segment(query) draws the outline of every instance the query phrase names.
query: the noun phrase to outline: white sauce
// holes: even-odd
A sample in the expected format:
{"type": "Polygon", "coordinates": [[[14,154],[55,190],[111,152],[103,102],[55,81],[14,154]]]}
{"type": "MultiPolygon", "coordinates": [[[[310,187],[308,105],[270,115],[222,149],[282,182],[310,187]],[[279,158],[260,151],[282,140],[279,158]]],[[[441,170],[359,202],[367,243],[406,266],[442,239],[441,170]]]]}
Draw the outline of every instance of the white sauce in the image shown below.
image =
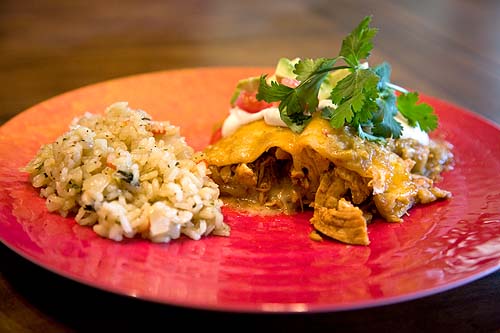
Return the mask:
{"type": "Polygon", "coordinates": [[[279,109],[276,107],[271,107],[267,108],[255,113],[250,113],[243,110],[237,107],[230,108],[229,115],[225,120],[222,127],[221,132],[222,136],[225,137],[232,134],[240,127],[248,123],[262,119],[264,119],[265,123],[272,126],[276,126],[287,127],[287,126],[280,117],[279,109]]]}
{"type": "MultiPolygon", "coordinates": [[[[225,120],[222,127],[221,133],[223,137],[229,136],[233,133],[240,127],[248,123],[262,119],[264,119],[265,123],[271,126],[276,126],[287,127],[287,126],[280,117],[279,109],[276,107],[270,107],[255,113],[249,113],[237,107],[230,108],[229,115],[225,120]]],[[[402,126],[403,129],[401,138],[412,138],[424,145],[429,145],[429,135],[418,127],[411,127],[403,116],[398,113],[395,118],[402,126]]],[[[318,109],[322,109],[325,107],[336,107],[330,99],[319,100],[318,109]]]]}
{"type": "Polygon", "coordinates": [[[399,113],[395,116],[395,119],[401,124],[403,131],[402,129],[402,134],[400,138],[410,138],[414,139],[418,141],[422,144],[425,145],[429,145],[429,140],[430,142],[429,136],[425,131],[421,130],[419,126],[413,127],[409,126],[409,125],[405,118],[399,113]]]}

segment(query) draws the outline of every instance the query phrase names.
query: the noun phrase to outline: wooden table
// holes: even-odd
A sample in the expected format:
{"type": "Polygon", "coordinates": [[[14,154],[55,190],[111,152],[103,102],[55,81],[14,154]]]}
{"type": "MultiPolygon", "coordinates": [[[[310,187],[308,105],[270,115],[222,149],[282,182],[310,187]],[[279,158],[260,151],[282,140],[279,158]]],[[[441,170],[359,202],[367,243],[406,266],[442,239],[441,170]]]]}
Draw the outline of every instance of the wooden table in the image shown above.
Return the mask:
{"type": "MultiPolygon", "coordinates": [[[[392,65],[394,82],[462,106],[500,124],[500,2],[460,0],[426,1],[395,0],[373,1],[296,1],[189,1],[121,1],[114,4],[96,0],[56,1],[29,1],[3,0],[0,5],[0,124],[32,105],[59,94],[85,85],[132,74],[185,67],[243,65],[273,66],[279,57],[328,57],[336,55],[342,38],[366,15],[373,15],[373,26],[380,28],[370,62],[378,63],[385,59],[392,65]]],[[[43,269],[22,258],[0,244],[2,262],[0,274],[0,332],[68,332],[104,330],[122,331],[145,331],[161,325],[165,330],[175,323],[182,325],[195,321],[213,329],[224,327],[235,329],[244,327],[277,331],[331,331],[335,329],[351,332],[378,331],[413,331],[500,332],[500,271],[461,287],[421,299],[375,308],[332,313],[263,316],[192,310],[145,302],[108,293],[66,279],[43,269]]]]}

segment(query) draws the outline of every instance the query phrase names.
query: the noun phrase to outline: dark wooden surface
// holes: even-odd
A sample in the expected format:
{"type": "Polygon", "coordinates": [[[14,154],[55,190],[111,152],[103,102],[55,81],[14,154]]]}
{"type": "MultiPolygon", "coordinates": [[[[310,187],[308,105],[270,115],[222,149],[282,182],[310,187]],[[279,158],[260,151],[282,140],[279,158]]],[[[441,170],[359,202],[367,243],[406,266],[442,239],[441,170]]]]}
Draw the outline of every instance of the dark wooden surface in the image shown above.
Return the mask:
{"type": "MultiPolygon", "coordinates": [[[[376,1],[260,1],[80,1],[34,1],[0,0],[0,124],[38,102],[81,86],[128,75],[166,69],[206,66],[253,65],[273,66],[280,56],[320,57],[336,55],[342,38],[366,15],[373,15],[373,26],[380,28],[371,59],[372,64],[387,60],[393,66],[393,82],[460,105],[500,124],[500,1],[449,0],[429,1],[394,0],[376,1]]],[[[0,244],[0,332],[68,332],[133,331],[170,330],[174,324],[187,325],[202,323],[206,328],[240,330],[245,327],[254,330],[292,331],[405,332],[409,331],[500,332],[500,271],[468,284],[433,296],[383,307],[333,313],[286,315],[247,315],[194,310],[144,302],[97,290],[51,273],[22,258],[0,244]]]]}

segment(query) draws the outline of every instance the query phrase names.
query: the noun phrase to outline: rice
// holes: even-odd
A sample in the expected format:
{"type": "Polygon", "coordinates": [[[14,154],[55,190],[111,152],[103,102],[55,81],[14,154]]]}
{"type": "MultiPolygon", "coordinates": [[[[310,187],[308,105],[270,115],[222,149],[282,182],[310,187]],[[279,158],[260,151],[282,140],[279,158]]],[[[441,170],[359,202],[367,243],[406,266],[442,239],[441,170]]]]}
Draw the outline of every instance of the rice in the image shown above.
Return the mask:
{"type": "Polygon", "coordinates": [[[195,240],[210,234],[228,236],[231,230],[223,220],[218,185],[210,179],[205,163],[193,161],[194,151],[180,134],[180,129],[166,121],[155,121],[144,111],[131,109],[126,102],[118,102],[109,106],[103,115],[86,114],[72,122],[69,130],[51,143],[42,146],[34,158],[21,170],[29,173],[31,184],[40,190],[40,195],[46,199],[46,207],[51,212],[56,212],[64,216],[73,216],[80,225],[89,226],[100,236],[120,241],[124,238],[141,237],[156,242],[168,242],[178,238],[183,234],[195,240]]]}

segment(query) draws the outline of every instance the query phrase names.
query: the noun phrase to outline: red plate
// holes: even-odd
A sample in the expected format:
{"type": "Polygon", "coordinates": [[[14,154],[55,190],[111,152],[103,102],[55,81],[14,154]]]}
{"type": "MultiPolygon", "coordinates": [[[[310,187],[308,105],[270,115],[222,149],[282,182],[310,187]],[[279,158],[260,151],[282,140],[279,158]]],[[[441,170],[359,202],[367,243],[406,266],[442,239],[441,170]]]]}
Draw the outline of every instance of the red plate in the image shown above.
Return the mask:
{"type": "Polygon", "coordinates": [[[309,213],[290,217],[249,217],[224,209],[226,221],[233,228],[230,238],[210,236],[199,241],[184,238],[167,244],[155,244],[142,240],[129,240],[119,243],[98,237],[90,228],[77,225],[74,220],[46,212],[44,201],[27,181],[27,175],[19,171],[34,155],[41,144],[50,142],[67,130],[71,120],[87,111],[99,113],[115,101],[128,101],[132,108],[141,108],[158,120],[169,120],[180,127],[189,144],[199,150],[207,145],[213,128],[228,112],[228,103],[236,82],[241,78],[260,74],[269,70],[264,68],[199,68],[138,75],[93,85],[64,94],[37,105],[15,117],[0,128],[0,238],[3,243],[30,261],[66,277],[97,288],[150,301],[195,308],[242,312],[316,312],[363,308],[404,301],[438,293],[464,284],[498,270],[500,262],[500,128],[474,114],[446,102],[426,96],[421,97],[435,107],[440,118],[440,127],[434,135],[441,135],[454,144],[457,163],[455,169],[445,174],[440,186],[454,193],[452,199],[414,208],[401,224],[378,221],[369,227],[370,246],[350,246],[331,241],[316,242],[309,239],[309,213]]]}

